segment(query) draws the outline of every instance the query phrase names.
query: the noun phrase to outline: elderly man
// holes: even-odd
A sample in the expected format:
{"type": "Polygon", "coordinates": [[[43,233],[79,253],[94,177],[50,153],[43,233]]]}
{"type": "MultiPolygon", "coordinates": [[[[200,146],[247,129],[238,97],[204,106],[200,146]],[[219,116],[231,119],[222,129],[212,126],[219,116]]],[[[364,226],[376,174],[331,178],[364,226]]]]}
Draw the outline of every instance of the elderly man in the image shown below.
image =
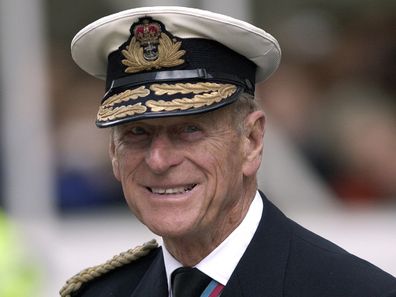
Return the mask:
{"type": "Polygon", "coordinates": [[[72,56],[79,66],[90,74],[106,80],[106,91],[97,116],[97,127],[111,127],[110,155],[115,176],[121,182],[127,203],[138,219],[152,231],[162,237],[164,245],[160,247],[151,242],[119,255],[106,263],[83,271],[68,281],[61,291],[62,296],[128,297],[147,296],[157,297],[232,296],[303,296],[322,297],[348,296],[387,297],[396,296],[396,280],[381,270],[302,228],[287,218],[258,191],[256,175],[261,161],[265,123],[265,117],[254,99],[254,85],[270,76],[276,69],[280,60],[280,49],[276,40],[266,32],[247,23],[207,11],[177,7],[152,7],[128,10],[96,21],[78,33],[72,43],[72,56]]]}

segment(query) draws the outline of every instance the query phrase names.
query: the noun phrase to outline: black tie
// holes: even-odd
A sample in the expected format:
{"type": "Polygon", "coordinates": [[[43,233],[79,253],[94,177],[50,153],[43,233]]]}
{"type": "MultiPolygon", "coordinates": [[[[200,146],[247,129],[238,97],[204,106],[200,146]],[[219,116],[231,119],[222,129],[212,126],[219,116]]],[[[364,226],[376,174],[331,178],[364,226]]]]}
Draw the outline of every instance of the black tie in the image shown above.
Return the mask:
{"type": "Polygon", "coordinates": [[[177,269],[173,272],[171,277],[172,291],[173,297],[200,297],[201,294],[211,281],[211,278],[206,275],[197,269],[188,267],[182,267],[177,269]]]}

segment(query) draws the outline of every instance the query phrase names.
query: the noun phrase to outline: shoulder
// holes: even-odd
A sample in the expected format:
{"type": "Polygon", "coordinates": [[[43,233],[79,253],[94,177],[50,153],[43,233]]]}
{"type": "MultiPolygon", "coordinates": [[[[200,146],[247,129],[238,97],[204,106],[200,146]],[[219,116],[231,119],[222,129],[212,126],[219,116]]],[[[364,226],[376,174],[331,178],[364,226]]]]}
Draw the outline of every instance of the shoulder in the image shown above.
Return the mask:
{"type": "Polygon", "coordinates": [[[292,238],[290,246],[290,255],[288,263],[288,278],[290,287],[308,288],[312,292],[317,292],[320,296],[332,296],[338,292],[343,292],[344,296],[382,296],[381,294],[392,289],[396,291],[396,279],[392,276],[372,264],[349,253],[340,247],[302,227],[296,223],[290,220],[290,224],[292,231],[292,238]],[[324,295],[323,288],[329,292],[324,295]]]}
{"type": "Polygon", "coordinates": [[[376,296],[396,296],[396,279],[372,264],[351,254],[335,244],[306,229],[287,217],[261,193],[265,204],[264,211],[261,237],[267,241],[274,240],[282,243],[271,248],[278,249],[277,254],[283,253],[286,257],[283,275],[283,280],[285,291],[285,296],[323,297],[346,296],[372,297],[376,296]],[[393,295],[388,294],[393,291],[393,295]]]}
{"type": "Polygon", "coordinates": [[[123,286],[126,282],[129,286],[138,282],[141,277],[149,267],[153,260],[160,250],[156,241],[153,240],[129,250],[114,257],[103,264],[85,269],[68,280],[60,291],[61,297],[84,296],[83,292],[91,290],[93,294],[87,296],[99,296],[99,292],[103,293],[104,288],[108,289],[123,286]]]}

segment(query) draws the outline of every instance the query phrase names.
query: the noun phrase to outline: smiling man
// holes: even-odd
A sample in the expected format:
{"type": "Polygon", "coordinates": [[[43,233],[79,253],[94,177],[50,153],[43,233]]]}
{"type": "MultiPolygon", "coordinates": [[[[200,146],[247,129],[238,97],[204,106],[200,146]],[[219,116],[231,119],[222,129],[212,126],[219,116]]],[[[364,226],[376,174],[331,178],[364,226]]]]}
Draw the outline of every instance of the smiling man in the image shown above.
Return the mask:
{"type": "Polygon", "coordinates": [[[240,102],[232,106],[203,114],[158,119],[142,120],[118,126],[113,131],[110,151],[113,163],[114,175],[121,181],[128,204],[140,220],[153,232],[162,236],[167,247],[171,252],[183,265],[194,266],[214,249],[240,224],[247,212],[257,189],[257,184],[255,174],[260,164],[264,123],[264,115],[262,111],[256,111],[249,114],[238,115],[240,102]],[[244,125],[240,130],[234,116],[240,117],[244,125]]]}
{"type": "Polygon", "coordinates": [[[257,188],[256,174],[261,162],[265,121],[265,115],[254,99],[254,84],[268,78],[279,67],[280,49],[276,40],[266,32],[247,23],[225,16],[206,11],[179,7],[152,7],[128,10],[100,19],[80,31],[72,41],[72,55],[77,64],[89,74],[106,79],[106,92],[99,108],[96,125],[102,128],[111,127],[110,156],[115,177],[121,182],[128,206],[140,221],[163,238],[164,245],[160,247],[154,242],[150,242],[113,258],[105,264],[86,269],[68,281],[61,291],[61,296],[108,297],[168,297],[294,296],[323,297],[345,296],[396,297],[396,280],[386,273],[299,226],[284,216],[257,188]]]}

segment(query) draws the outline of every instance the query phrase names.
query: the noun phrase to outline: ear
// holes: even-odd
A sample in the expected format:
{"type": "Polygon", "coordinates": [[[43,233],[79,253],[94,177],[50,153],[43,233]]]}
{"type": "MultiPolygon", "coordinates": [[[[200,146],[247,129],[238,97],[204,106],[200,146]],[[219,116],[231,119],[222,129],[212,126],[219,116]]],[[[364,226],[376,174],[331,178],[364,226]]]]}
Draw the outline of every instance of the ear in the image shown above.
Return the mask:
{"type": "Polygon", "coordinates": [[[260,166],[261,162],[263,146],[263,140],[265,129],[265,115],[263,111],[259,110],[251,113],[245,118],[244,123],[244,140],[245,138],[244,147],[245,156],[244,163],[242,168],[244,176],[252,176],[256,174],[260,166]]]}
{"type": "Polygon", "coordinates": [[[115,150],[114,135],[114,131],[112,131],[110,135],[109,146],[109,154],[112,165],[113,173],[117,180],[120,181],[120,171],[118,158],[117,158],[115,150]]]}

